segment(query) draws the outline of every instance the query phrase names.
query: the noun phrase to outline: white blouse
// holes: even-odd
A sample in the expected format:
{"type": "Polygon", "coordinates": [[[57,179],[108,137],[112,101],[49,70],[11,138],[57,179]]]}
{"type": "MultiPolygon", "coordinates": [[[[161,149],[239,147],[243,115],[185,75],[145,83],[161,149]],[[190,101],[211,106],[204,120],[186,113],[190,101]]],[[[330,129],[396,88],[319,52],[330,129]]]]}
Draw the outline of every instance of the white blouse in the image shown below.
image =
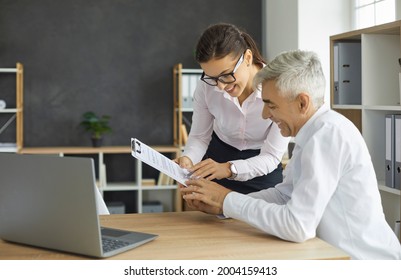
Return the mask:
{"type": "Polygon", "coordinates": [[[290,138],[282,136],[277,125],[270,120],[266,120],[262,118],[263,103],[260,90],[255,91],[240,105],[237,97],[232,97],[227,93],[205,83],[200,80],[194,93],[194,108],[190,133],[184,151],[183,155],[189,157],[194,164],[198,163],[204,155],[210,142],[213,130],[222,141],[240,150],[255,149],[261,149],[260,155],[244,160],[232,160],[238,172],[238,176],[234,180],[245,181],[271,172],[276,169],[287,149],[290,138]]]}
{"type": "Polygon", "coordinates": [[[384,216],[375,173],[367,147],[359,131],[348,119],[324,106],[300,129],[295,139],[295,146],[292,157],[285,170],[283,182],[275,187],[246,195],[232,192],[227,195],[224,204],[224,215],[244,221],[268,233],[289,241],[300,242],[316,236],[345,251],[354,259],[401,259],[401,249],[400,244],[394,233],[386,221],[384,216]]]}

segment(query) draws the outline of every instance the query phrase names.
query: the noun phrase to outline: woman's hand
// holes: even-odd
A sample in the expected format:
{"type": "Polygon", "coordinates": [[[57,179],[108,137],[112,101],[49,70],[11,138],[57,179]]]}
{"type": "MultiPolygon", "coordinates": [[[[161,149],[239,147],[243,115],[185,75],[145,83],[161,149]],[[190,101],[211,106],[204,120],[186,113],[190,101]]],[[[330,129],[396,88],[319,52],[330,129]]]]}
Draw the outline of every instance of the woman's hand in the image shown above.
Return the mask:
{"type": "Polygon", "coordinates": [[[208,180],[218,179],[222,179],[227,178],[231,176],[230,164],[229,162],[223,163],[219,163],[211,159],[206,159],[206,160],[199,162],[189,169],[192,173],[191,179],[192,178],[204,178],[208,180]]]}
{"type": "Polygon", "coordinates": [[[175,163],[179,164],[179,166],[183,168],[189,169],[194,166],[193,165],[192,161],[189,157],[185,156],[184,156],[177,158],[172,161],[177,162],[175,163]]]}
{"type": "MultiPolygon", "coordinates": [[[[180,157],[172,160],[177,163],[180,167],[185,168],[189,170],[193,165],[193,164],[190,158],[186,156],[182,156],[184,157],[180,157]]],[[[184,188],[185,186],[177,182],[179,188],[184,188]]]]}

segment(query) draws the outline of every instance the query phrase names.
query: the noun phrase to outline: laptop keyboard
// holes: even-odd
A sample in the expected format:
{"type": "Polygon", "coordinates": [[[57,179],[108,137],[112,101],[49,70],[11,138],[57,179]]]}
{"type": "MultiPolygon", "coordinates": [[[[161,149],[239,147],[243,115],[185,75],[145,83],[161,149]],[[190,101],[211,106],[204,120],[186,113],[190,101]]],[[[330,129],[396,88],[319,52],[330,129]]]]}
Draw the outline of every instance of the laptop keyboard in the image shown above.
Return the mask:
{"type": "Polygon", "coordinates": [[[102,238],[103,253],[104,252],[109,252],[126,246],[130,244],[131,243],[119,240],[118,240],[106,238],[102,238]]]}

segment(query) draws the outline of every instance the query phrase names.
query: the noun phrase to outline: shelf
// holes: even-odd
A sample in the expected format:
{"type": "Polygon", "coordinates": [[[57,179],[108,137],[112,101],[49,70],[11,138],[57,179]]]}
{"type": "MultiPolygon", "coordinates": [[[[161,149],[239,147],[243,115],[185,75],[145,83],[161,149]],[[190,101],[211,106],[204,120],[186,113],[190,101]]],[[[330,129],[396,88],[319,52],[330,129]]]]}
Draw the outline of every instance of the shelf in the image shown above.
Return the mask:
{"type": "MultiPolygon", "coordinates": [[[[95,154],[99,153],[112,154],[122,154],[126,153],[131,154],[131,146],[104,146],[100,147],[80,146],[74,147],[25,147],[21,149],[21,153],[38,154],[95,154]]],[[[159,152],[164,153],[175,153],[179,150],[174,146],[150,146],[159,152]]]]}
{"type": "Polygon", "coordinates": [[[181,71],[182,74],[202,74],[203,72],[203,70],[201,69],[192,69],[182,68],[181,71]]]}
{"type": "Polygon", "coordinates": [[[18,111],[18,109],[14,108],[9,108],[7,109],[0,109],[0,113],[17,113],[18,111]]]}
{"type": "Polygon", "coordinates": [[[17,73],[17,69],[15,68],[0,68],[0,73],[17,73]]]}
{"type": "Polygon", "coordinates": [[[401,21],[397,21],[389,23],[388,23],[375,26],[353,31],[347,32],[344,33],[331,36],[331,40],[339,41],[346,40],[360,40],[363,33],[364,34],[381,34],[396,35],[400,35],[400,29],[401,21]]]}
{"type": "Polygon", "coordinates": [[[181,112],[193,112],[193,108],[181,108],[181,112]]]}
{"type": "Polygon", "coordinates": [[[139,186],[134,183],[130,182],[119,182],[117,183],[107,183],[106,187],[101,187],[100,190],[103,191],[122,191],[137,190],[141,189],[142,191],[151,190],[173,190],[177,189],[177,185],[164,185],[144,186],[139,186]]]}
{"type": "Polygon", "coordinates": [[[361,105],[343,105],[333,104],[332,107],[334,109],[349,109],[356,110],[360,110],[364,107],[361,105]]]}
{"type": "Polygon", "coordinates": [[[384,185],[384,182],[379,182],[379,190],[385,192],[393,194],[400,196],[401,196],[401,191],[398,189],[388,187],[384,185]]]}
{"type": "Polygon", "coordinates": [[[371,105],[369,106],[364,106],[364,109],[369,110],[386,111],[401,111],[401,106],[397,105],[390,106],[384,105],[379,105],[373,106],[375,105],[371,105]]]}
{"type": "Polygon", "coordinates": [[[108,153],[131,153],[131,149],[130,146],[106,146],[100,147],[78,146],[74,147],[68,146],[70,147],[25,147],[21,149],[21,153],[34,154],[87,154],[108,153]]]}
{"type": "Polygon", "coordinates": [[[178,186],[176,185],[155,185],[153,186],[142,186],[142,190],[144,191],[149,190],[174,190],[178,188],[178,186]]]}
{"type": "Polygon", "coordinates": [[[102,191],[126,191],[135,190],[139,190],[140,188],[139,186],[132,182],[123,182],[109,183],[109,181],[106,185],[106,186],[98,188],[102,191]]]}
{"type": "Polygon", "coordinates": [[[0,152],[11,153],[15,153],[17,152],[17,148],[15,147],[1,147],[0,145],[0,152]]]}
{"type": "Polygon", "coordinates": [[[333,109],[344,110],[369,110],[388,111],[401,111],[401,106],[399,105],[341,105],[333,104],[332,107],[333,109]]]}

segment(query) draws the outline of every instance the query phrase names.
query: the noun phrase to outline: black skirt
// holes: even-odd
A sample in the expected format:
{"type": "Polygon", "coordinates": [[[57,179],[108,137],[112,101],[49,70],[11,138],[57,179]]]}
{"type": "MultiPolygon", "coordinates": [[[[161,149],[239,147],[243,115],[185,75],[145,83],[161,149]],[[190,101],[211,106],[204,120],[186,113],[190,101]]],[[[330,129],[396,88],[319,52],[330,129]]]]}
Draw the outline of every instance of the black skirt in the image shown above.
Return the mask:
{"type": "MultiPolygon", "coordinates": [[[[247,181],[239,181],[224,179],[219,180],[215,179],[214,181],[223,186],[237,192],[245,194],[273,187],[277,184],[282,182],[283,178],[282,172],[283,170],[281,162],[276,169],[269,174],[257,177],[247,181]]],[[[203,159],[209,158],[219,163],[242,159],[247,159],[256,156],[260,154],[260,149],[250,149],[241,151],[224,142],[213,132],[211,141],[203,159]]]]}

